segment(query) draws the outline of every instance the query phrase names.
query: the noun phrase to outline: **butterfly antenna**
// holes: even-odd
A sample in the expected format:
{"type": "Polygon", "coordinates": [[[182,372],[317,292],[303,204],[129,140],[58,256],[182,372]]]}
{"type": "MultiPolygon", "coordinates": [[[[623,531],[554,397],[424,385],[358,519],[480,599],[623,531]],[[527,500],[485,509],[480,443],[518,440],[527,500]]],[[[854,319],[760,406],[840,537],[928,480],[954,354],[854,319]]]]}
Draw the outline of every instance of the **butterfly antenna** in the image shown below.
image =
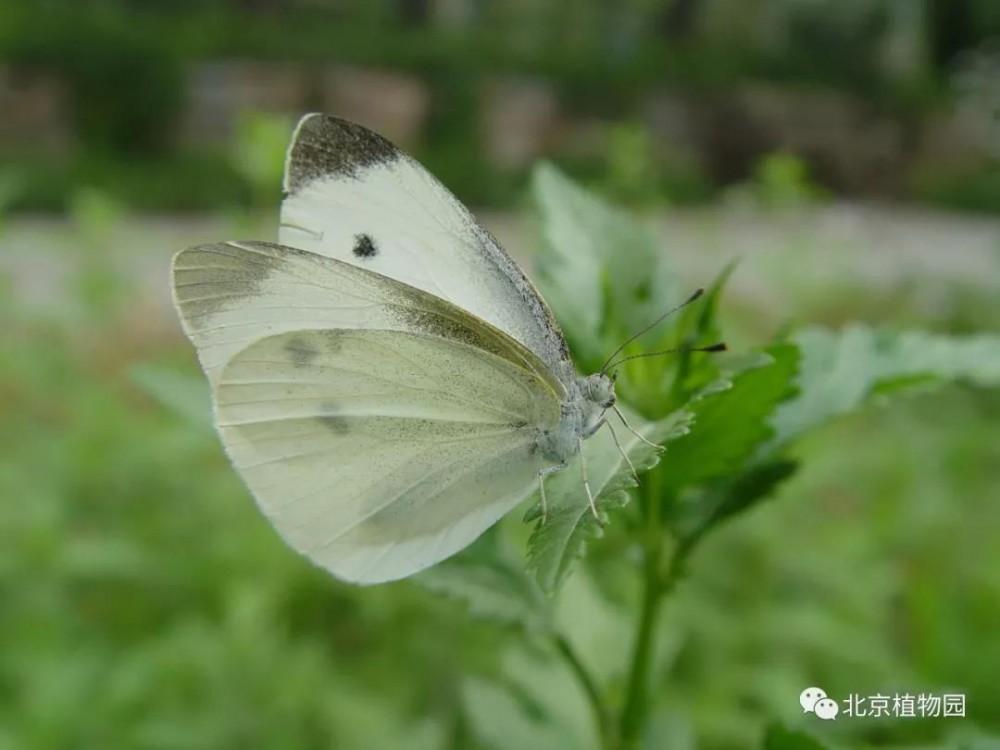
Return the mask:
{"type": "Polygon", "coordinates": [[[699,347],[682,347],[638,354],[629,356],[616,361],[608,367],[616,367],[625,362],[636,359],[645,358],[670,354],[696,352],[706,352],[713,353],[726,351],[728,347],[725,343],[721,342],[712,345],[699,347]]]}
{"type": "Polygon", "coordinates": [[[631,336],[624,342],[610,355],[601,369],[599,373],[604,374],[608,368],[610,362],[632,342],[656,326],[669,316],[689,305],[702,296],[705,292],[704,288],[698,288],[689,298],[682,303],[668,310],[645,327],[631,336]]]}

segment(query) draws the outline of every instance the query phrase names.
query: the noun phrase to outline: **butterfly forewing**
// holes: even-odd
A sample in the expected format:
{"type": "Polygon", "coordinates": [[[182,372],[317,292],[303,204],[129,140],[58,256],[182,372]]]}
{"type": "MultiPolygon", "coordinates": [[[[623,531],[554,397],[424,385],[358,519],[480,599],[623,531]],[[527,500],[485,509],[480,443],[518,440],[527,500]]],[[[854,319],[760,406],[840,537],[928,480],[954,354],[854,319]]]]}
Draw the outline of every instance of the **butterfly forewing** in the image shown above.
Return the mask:
{"type": "Polygon", "coordinates": [[[566,343],[546,304],[510,257],[454,196],[417,162],[382,137],[355,124],[326,115],[315,114],[304,117],[295,132],[286,161],[280,237],[282,243],[310,250],[382,274],[451,302],[501,330],[534,352],[552,372],[565,379],[572,375],[566,343]]]}
{"type": "Polygon", "coordinates": [[[176,254],[173,265],[174,297],[185,331],[194,343],[209,380],[216,384],[221,368],[232,355],[266,335],[305,329],[376,329],[418,332],[456,339],[502,357],[541,376],[559,396],[564,389],[560,382],[532,352],[495,328],[442,299],[367,270],[305,250],[261,242],[223,242],[194,247],[176,254]]]}

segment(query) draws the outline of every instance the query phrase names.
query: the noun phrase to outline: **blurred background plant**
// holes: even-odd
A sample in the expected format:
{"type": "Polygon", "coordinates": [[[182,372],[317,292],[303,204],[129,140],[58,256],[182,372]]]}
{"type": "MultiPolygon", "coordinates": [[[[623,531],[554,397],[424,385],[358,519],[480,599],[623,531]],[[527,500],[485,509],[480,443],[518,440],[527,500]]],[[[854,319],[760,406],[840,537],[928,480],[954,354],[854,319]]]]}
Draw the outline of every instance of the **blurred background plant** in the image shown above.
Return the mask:
{"type": "MultiPolygon", "coordinates": [[[[604,343],[730,268],[727,294],[714,300],[714,326],[737,353],[780,339],[797,324],[928,330],[953,336],[996,331],[1000,194],[995,87],[997,4],[988,0],[643,0],[635,2],[219,0],[209,3],[24,1],[7,3],[0,17],[0,313],[6,329],[0,360],[0,748],[104,747],[588,748],[595,736],[586,698],[539,637],[525,635],[523,598],[509,596],[511,579],[485,574],[478,607],[507,627],[470,622],[463,606],[412,582],[362,590],[341,586],[288,552],[260,518],[208,429],[196,363],[170,312],[166,268],[172,251],[231,236],[273,239],[284,143],[297,114],[318,108],[355,119],[409,148],[484,219],[540,282],[553,272],[553,246],[563,251],[565,287],[547,286],[582,364],[600,363],[604,343]],[[511,209],[527,194],[532,166],[544,156],[597,193],[641,211],[643,222],[630,221],[550,168],[536,172],[535,191],[550,183],[539,219],[511,209]],[[614,272],[591,289],[594,251],[614,272]],[[552,209],[553,201],[602,223],[600,230],[552,209]]],[[[796,443],[789,456],[802,467],[771,499],[704,540],[664,610],[651,670],[649,748],[770,748],[839,747],[988,748],[1000,733],[1000,584],[996,392],[974,384],[917,392],[880,409],[885,381],[871,404],[796,443]],[[834,695],[932,691],[967,693],[969,719],[816,721],[800,712],[798,692],[815,683],[834,695]]],[[[638,583],[628,574],[639,558],[628,509],[619,514],[551,606],[614,706],[624,702],[638,583]]],[[[679,381],[676,365],[635,360],[622,385],[631,403],[657,418],[657,388],[679,381]]],[[[514,513],[468,559],[507,554],[520,569],[528,529],[514,513]]],[[[694,311],[663,331],[666,346],[697,321],[694,311]]],[[[838,334],[870,355],[861,327],[838,334]]],[[[833,388],[815,403],[834,405],[833,388]]]]}
{"type": "Polygon", "coordinates": [[[465,198],[478,204],[508,205],[517,196],[532,160],[546,154],[578,177],[603,169],[608,151],[623,151],[610,179],[640,179],[646,190],[676,202],[707,201],[721,188],[749,177],[757,160],[770,151],[789,151],[804,159],[820,184],[841,193],[901,197],[979,211],[1000,211],[997,173],[996,46],[1000,17],[992,0],[646,0],[631,2],[478,0],[219,0],[203,3],[43,0],[11,0],[0,23],[0,95],[6,103],[0,121],[6,159],[31,174],[14,207],[58,212],[80,186],[100,186],[142,210],[202,210],[255,205],[253,178],[228,146],[246,110],[295,114],[308,109],[338,110],[381,127],[413,150],[465,198]],[[634,173],[640,160],[647,175],[634,173]]]}

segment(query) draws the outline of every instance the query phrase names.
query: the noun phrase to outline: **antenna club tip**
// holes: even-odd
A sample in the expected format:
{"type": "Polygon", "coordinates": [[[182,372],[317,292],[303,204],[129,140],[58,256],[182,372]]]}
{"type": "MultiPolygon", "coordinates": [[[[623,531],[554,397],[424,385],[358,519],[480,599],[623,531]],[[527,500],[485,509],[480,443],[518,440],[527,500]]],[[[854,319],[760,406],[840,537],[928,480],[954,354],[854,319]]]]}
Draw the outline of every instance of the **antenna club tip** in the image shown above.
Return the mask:
{"type": "Polygon", "coordinates": [[[705,293],[705,289],[699,286],[689,298],[685,304],[689,304],[699,298],[705,293]]]}
{"type": "Polygon", "coordinates": [[[727,345],[723,342],[722,342],[706,347],[703,351],[710,352],[724,352],[728,350],[727,345]]]}

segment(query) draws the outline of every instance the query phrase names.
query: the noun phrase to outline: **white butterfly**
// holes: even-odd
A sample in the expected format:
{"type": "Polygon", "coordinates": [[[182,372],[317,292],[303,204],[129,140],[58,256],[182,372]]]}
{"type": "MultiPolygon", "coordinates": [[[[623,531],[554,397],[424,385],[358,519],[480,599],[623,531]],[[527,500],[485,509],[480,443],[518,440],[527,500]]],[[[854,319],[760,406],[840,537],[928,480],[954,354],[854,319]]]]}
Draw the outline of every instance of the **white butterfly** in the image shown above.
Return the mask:
{"type": "Polygon", "coordinates": [[[564,338],[542,297],[496,241],[434,177],[385,139],[353,123],[314,113],[299,122],[286,159],[279,243],[227,242],[186,249],[173,258],[174,304],[212,387],[218,431],[231,460],[274,527],[292,547],[343,580],[367,584],[407,577],[461,550],[541,485],[544,508],[544,476],[564,468],[615,405],[614,381],[603,373],[581,378],[574,369],[564,338]]]}

